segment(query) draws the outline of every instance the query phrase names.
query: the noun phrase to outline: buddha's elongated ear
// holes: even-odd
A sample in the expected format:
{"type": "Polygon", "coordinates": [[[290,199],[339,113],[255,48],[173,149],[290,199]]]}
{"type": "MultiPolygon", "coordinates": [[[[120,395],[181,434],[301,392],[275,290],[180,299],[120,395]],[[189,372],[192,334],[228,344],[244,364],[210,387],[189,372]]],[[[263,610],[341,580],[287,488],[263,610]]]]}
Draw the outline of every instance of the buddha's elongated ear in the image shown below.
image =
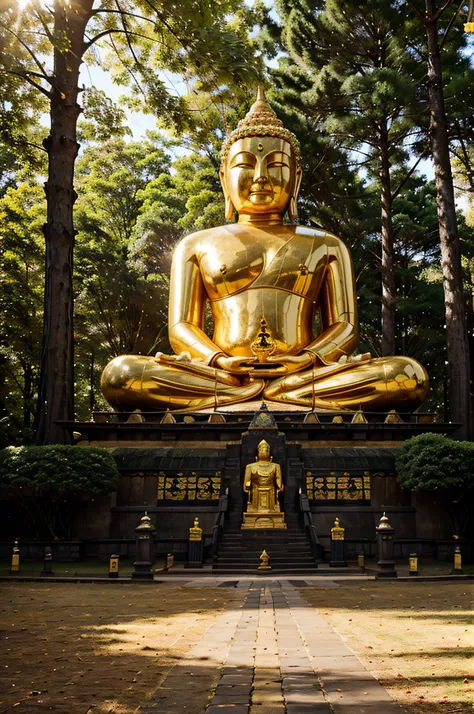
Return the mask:
{"type": "Polygon", "coordinates": [[[297,200],[301,185],[302,177],[302,170],[298,167],[296,170],[295,186],[288,206],[288,215],[291,220],[296,220],[298,217],[297,200]]]}
{"type": "Polygon", "coordinates": [[[227,190],[225,179],[224,171],[220,170],[219,175],[222,188],[224,194],[225,202],[225,217],[228,221],[233,218],[235,209],[231,199],[227,190]]]}

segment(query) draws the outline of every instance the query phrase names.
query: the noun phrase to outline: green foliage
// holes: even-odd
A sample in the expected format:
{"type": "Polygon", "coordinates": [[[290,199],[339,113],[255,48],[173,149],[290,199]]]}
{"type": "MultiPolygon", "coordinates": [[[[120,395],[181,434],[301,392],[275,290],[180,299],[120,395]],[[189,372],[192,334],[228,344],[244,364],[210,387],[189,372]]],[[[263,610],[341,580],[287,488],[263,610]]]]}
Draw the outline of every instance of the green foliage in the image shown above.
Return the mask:
{"type": "Polygon", "coordinates": [[[0,416],[3,427],[0,448],[14,441],[22,441],[31,431],[39,373],[44,280],[44,239],[41,227],[45,220],[46,209],[43,188],[37,183],[22,183],[15,187],[8,188],[4,197],[0,199],[0,416]]]}
{"type": "Polygon", "coordinates": [[[39,537],[70,538],[72,533],[74,520],[81,505],[90,501],[97,495],[109,493],[117,489],[119,482],[119,473],[112,455],[105,449],[64,445],[32,446],[8,447],[0,453],[0,485],[13,501],[12,507],[15,515],[15,523],[16,535],[39,537]]]}
{"type": "Polygon", "coordinates": [[[455,534],[462,534],[469,522],[474,484],[474,443],[454,441],[445,435],[431,433],[419,435],[404,442],[397,450],[396,465],[399,484],[404,488],[420,491],[432,492],[440,506],[446,509],[451,519],[455,534]]]}
{"type": "Polygon", "coordinates": [[[437,491],[460,490],[474,488],[474,443],[455,441],[444,435],[436,434],[423,434],[412,438],[403,443],[397,450],[396,464],[398,476],[398,481],[403,488],[409,488],[416,491],[420,490],[437,491]]]}
{"type": "Polygon", "coordinates": [[[85,90],[82,96],[83,108],[83,117],[78,124],[78,138],[79,142],[103,142],[113,138],[123,137],[131,133],[130,129],[125,125],[126,115],[123,109],[106,96],[105,92],[94,87],[90,87],[85,90]]]}
{"type": "Polygon", "coordinates": [[[0,455],[0,484],[6,486],[17,486],[28,487],[38,492],[48,491],[55,492],[63,498],[65,494],[82,493],[110,493],[118,487],[119,473],[113,456],[107,450],[94,447],[84,447],[64,445],[53,446],[31,446],[7,447],[0,455]]]}

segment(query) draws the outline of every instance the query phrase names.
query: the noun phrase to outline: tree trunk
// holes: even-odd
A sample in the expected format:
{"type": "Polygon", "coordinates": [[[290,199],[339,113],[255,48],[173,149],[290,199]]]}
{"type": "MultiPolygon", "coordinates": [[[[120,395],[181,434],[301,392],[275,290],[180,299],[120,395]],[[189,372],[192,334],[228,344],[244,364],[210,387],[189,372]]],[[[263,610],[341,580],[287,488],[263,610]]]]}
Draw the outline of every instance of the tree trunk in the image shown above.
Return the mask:
{"type": "Polygon", "coordinates": [[[445,110],[440,50],[438,40],[438,30],[436,17],[436,0],[426,0],[426,26],[428,53],[428,81],[430,116],[430,137],[435,171],[437,202],[437,212],[439,225],[446,317],[447,357],[447,368],[449,399],[448,405],[450,420],[462,424],[459,433],[460,438],[468,439],[471,431],[469,361],[468,339],[465,318],[465,306],[462,275],[460,241],[458,236],[453,184],[445,110]]]}
{"type": "Polygon", "coordinates": [[[394,355],[396,350],[396,289],[393,262],[393,236],[391,184],[389,154],[388,129],[385,121],[381,127],[380,140],[380,173],[381,195],[381,242],[382,264],[382,356],[394,355]]]}
{"type": "Polygon", "coordinates": [[[47,203],[47,222],[43,228],[46,242],[46,267],[43,335],[40,384],[36,420],[36,444],[66,443],[70,437],[57,421],[74,419],[73,328],[73,288],[72,284],[74,236],[73,217],[73,205],[76,197],[73,186],[74,167],[78,149],[76,138],[77,122],[81,110],[77,102],[79,70],[84,52],[84,33],[92,9],[92,0],[73,0],[67,4],[57,0],[54,4],[54,35],[57,43],[54,49],[54,79],[52,83],[50,112],[51,120],[50,134],[44,143],[49,159],[48,178],[45,188],[47,203]]]}
{"type": "Polygon", "coordinates": [[[94,352],[91,352],[90,364],[89,381],[90,392],[89,399],[89,404],[91,415],[95,409],[95,382],[94,378],[95,376],[94,372],[95,368],[95,363],[94,352]]]}
{"type": "Polygon", "coordinates": [[[24,378],[23,401],[23,427],[29,429],[31,426],[31,415],[32,397],[33,375],[32,367],[30,363],[26,363],[24,367],[24,378]]]}

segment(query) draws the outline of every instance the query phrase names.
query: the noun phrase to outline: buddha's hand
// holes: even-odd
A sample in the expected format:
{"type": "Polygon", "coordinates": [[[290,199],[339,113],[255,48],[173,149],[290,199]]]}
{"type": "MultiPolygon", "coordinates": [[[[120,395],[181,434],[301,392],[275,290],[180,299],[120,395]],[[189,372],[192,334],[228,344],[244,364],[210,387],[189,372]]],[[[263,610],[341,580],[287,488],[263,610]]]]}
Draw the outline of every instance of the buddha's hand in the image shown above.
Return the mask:
{"type": "MultiPolygon", "coordinates": [[[[288,374],[301,371],[310,368],[315,360],[311,354],[307,352],[303,352],[302,354],[294,356],[287,355],[271,356],[266,360],[270,363],[276,363],[274,371],[277,374],[288,374]]],[[[317,360],[317,364],[319,365],[319,360],[317,360]]]]}
{"type": "Polygon", "coordinates": [[[257,360],[255,357],[228,357],[220,354],[215,360],[213,365],[225,371],[235,374],[243,374],[248,375],[251,367],[257,360]]]}
{"type": "Polygon", "coordinates": [[[187,352],[182,352],[178,355],[175,354],[171,355],[167,355],[161,352],[157,352],[155,355],[155,360],[162,364],[175,364],[181,362],[191,362],[191,355],[187,352]]]}

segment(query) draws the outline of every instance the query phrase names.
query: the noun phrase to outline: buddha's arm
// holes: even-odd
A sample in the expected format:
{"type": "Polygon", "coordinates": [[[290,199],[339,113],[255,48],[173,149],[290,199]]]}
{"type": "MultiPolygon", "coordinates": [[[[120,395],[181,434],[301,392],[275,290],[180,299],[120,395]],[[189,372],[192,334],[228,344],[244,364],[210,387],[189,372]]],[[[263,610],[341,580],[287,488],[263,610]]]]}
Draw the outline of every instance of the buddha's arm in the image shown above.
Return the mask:
{"type": "Polygon", "coordinates": [[[328,264],[324,281],[320,296],[321,334],[304,350],[314,353],[326,364],[338,361],[342,355],[350,355],[358,345],[359,337],[354,273],[351,258],[348,250],[341,240],[328,247],[328,264]]]}
{"type": "Polygon", "coordinates": [[[275,464],[276,470],[276,481],[277,491],[280,492],[283,490],[282,481],[282,477],[281,468],[280,464],[275,464]]]}
{"type": "Polygon", "coordinates": [[[223,353],[203,331],[206,295],[199,268],[193,236],[189,236],[180,243],[175,251],[171,270],[169,308],[169,337],[170,343],[175,353],[189,352],[192,358],[199,358],[206,364],[210,364],[216,355],[223,353]]]}
{"type": "Polygon", "coordinates": [[[251,476],[252,478],[251,464],[250,464],[246,466],[243,487],[244,491],[249,492],[251,488],[251,476]]]}

